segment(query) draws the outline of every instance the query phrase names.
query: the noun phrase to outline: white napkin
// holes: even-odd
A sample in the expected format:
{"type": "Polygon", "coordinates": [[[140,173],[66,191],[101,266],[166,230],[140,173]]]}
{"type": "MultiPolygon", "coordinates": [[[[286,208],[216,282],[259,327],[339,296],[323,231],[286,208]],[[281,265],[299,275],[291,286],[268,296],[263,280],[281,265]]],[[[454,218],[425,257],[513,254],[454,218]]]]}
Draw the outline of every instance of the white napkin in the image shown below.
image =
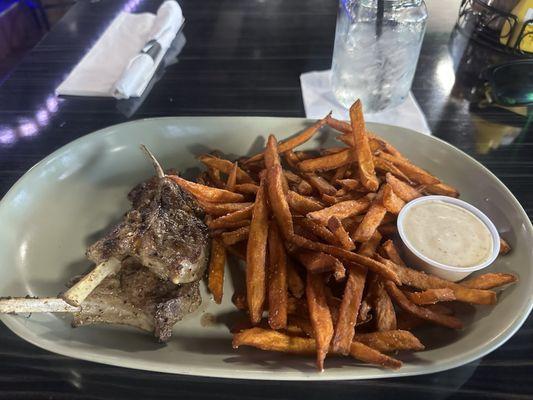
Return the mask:
{"type": "MultiPolygon", "coordinates": [[[[349,120],[349,110],[337,102],[331,89],[330,80],[330,70],[325,71],[315,71],[301,74],[300,77],[302,93],[305,111],[308,118],[315,119],[321,118],[329,112],[333,110],[333,117],[344,120],[349,120]]],[[[365,112],[365,121],[384,123],[407,128],[430,135],[431,133],[425,117],[423,113],[411,92],[404,102],[396,107],[388,109],[384,111],[375,113],[369,113],[365,112]]]]}
{"type": "Polygon", "coordinates": [[[177,2],[173,0],[167,0],[160,7],[156,15],[150,13],[134,14],[123,12],[119,14],[92,48],[83,58],[56,90],[57,95],[113,97],[122,99],[132,97],[138,97],[142,94],[156,70],[170,44],[183,24],[184,19],[180,8],[177,2]],[[153,60],[148,54],[139,54],[149,40],[156,40],[162,49],[153,60]]]}

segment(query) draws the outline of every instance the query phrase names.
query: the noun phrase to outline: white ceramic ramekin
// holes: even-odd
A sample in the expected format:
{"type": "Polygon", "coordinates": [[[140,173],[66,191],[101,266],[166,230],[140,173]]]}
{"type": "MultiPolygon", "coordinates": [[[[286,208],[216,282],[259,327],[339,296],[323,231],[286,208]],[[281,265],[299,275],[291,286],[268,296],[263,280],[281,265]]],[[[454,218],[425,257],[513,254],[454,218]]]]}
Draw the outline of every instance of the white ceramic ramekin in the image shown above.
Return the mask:
{"type": "Polygon", "coordinates": [[[406,259],[410,265],[424,270],[429,273],[454,282],[462,279],[474,272],[482,269],[490,265],[495,260],[499,253],[500,247],[500,240],[498,232],[491,220],[482,212],[467,202],[451,197],[434,195],[436,196],[426,196],[418,198],[406,204],[402,209],[398,216],[397,221],[398,232],[402,240],[404,246],[406,259]],[[493,245],[491,256],[481,264],[470,267],[457,267],[443,264],[435,261],[421,254],[407,239],[403,229],[403,221],[406,214],[411,207],[421,203],[436,200],[440,201],[458,206],[472,213],[480,219],[488,228],[492,237],[493,245]]]}

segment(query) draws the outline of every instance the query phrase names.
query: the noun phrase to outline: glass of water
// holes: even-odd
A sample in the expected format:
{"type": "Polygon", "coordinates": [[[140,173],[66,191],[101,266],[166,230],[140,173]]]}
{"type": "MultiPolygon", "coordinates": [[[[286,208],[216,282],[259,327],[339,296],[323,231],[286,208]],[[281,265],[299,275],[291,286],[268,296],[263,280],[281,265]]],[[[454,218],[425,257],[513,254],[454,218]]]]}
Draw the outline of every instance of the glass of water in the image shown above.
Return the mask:
{"type": "Polygon", "coordinates": [[[423,0],[340,0],[337,22],[333,57],[331,82],[334,95],[341,104],[348,108],[356,99],[361,99],[366,112],[375,112],[400,104],[408,95],[415,71],[424,34],[427,16],[427,10],[423,0]]]}

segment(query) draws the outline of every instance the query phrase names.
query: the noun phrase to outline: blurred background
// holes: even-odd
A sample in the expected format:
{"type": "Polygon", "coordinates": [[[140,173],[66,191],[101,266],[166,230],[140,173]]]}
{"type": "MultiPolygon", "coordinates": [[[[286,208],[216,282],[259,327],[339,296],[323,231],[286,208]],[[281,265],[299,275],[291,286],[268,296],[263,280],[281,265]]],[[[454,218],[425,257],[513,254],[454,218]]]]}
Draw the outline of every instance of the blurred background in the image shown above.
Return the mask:
{"type": "Polygon", "coordinates": [[[21,59],[27,51],[34,47],[45,34],[68,10],[76,2],[72,0],[0,0],[0,83],[4,80],[21,59]]]}

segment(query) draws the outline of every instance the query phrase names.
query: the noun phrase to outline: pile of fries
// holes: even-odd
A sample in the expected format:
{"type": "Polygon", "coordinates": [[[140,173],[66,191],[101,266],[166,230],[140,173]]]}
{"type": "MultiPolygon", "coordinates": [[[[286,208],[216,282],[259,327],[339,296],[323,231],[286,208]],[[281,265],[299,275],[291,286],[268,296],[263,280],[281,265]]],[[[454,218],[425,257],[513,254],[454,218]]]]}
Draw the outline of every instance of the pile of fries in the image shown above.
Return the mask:
{"type": "MultiPolygon", "coordinates": [[[[288,140],[279,143],[271,134],[263,153],[234,162],[209,154],[198,157],[207,168],[195,183],[174,176],[170,177],[197,198],[207,214],[207,222],[213,239],[208,284],[216,302],[220,303],[223,296],[224,270],[227,256],[235,256],[246,261],[246,294],[234,293],[233,301],[237,308],[248,311],[251,327],[234,333],[233,347],[251,346],[265,350],[302,354],[316,353],[318,370],[322,370],[327,353],[347,355],[361,361],[389,368],[399,368],[402,362],[386,354],[403,350],[418,351],[425,348],[410,331],[424,324],[433,324],[452,329],[460,329],[464,325],[453,313],[453,301],[487,305],[496,303],[496,293],[490,289],[516,281],[512,274],[488,273],[457,284],[410,268],[404,263],[396,246],[396,216],[407,202],[423,195],[436,194],[458,197],[457,191],[426,171],[413,164],[389,143],[366,130],[359,100],[350,109],[351,123],[336,120],[329,115],[288,140]],[[318,152],[296,151],[296,147],[308,141],[325,125],[340,132],[338,138],[342,146],[322,150],[318,152]]],[[[509,251],[508,245],[503,241],[502,251],[509,251]]]]}

